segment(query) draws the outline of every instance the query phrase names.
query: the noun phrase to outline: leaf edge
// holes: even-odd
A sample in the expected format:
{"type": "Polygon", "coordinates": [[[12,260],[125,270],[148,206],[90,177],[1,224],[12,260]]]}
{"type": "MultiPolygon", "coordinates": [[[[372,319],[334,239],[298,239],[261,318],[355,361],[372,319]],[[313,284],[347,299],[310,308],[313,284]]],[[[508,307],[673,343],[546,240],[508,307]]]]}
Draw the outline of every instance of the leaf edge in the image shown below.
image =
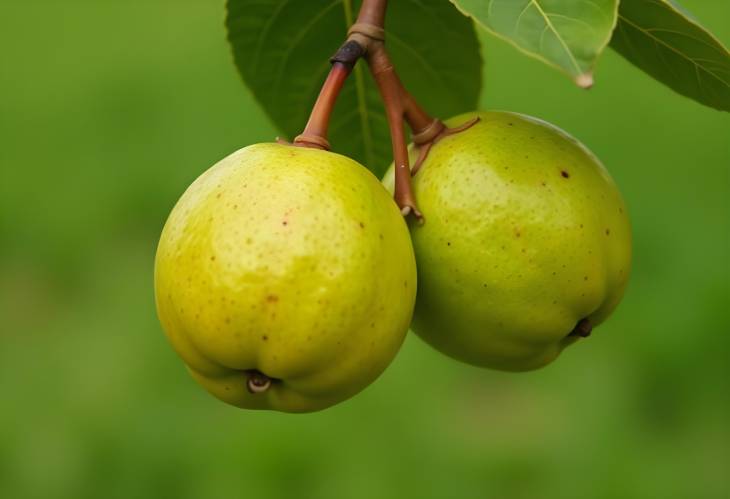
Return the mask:
{"type": "Polygon", "coordinates": [[[605,40],[601,44],[595,62],[591,65],[589,71],[574,75],[563,68],[540,55],[525,49],[520,46],[510,38],[493,30],[480,21],[472,14],[467,12],[455,2],[459,0],[448,0],[455,8],[465,16],[471,19],[474,24],[482,30],[509,44],[525,55],[541,62],[567,76],[579,87],[585,89],[590,89],[594,83],[593,75],[600,58],[608,47],[612,38],[618,23],[618,15],[620,0],[615,2],[613,12],[613,20],[612,25],[605,40]]]}

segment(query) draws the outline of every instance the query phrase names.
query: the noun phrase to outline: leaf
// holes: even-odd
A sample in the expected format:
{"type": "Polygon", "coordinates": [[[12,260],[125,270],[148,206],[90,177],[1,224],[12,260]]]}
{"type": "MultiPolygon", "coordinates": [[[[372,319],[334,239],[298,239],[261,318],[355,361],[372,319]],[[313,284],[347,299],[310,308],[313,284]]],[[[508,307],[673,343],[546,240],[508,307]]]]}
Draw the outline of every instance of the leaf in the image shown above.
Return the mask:
{"type": "Polygon", "coordinates": [[[567,73],[580,87],[590,87],[593,82],[593,71],[597,60],[609,42],[616,23],[618,0],[451,0],[465,15],[473,17],[479,26],[511,43],[524,52],[567,73]]]}
{"type": "MultiPolygon", "coordinates": [[[[346,0],[228,0],[227,27],[236,65],[245,83],[277,127],[290,139],[301,133],[330,66],[327,60],[345,40],[348,27],[354,22],[360,1],[346,0]]],[[[447,1],[399,0],[391,3],[388,9],[386,43],[403,82],[423,107],[435,116],[446,118],[476,108],[481,88],[482,65],[479,42],[472,22],[463,16],[447,1]]],[[[331,120],[329,138],[333,150],[352,157],[366,165],[378,175],[383,172],[392,158],[390,134],[378,91],[368,72],[366,62],[360,61],[342,91],[331,120]]]]}
{"type": "Polygon", "coordinates": [[[630,62],[680,94],[719,110],[730,111],[730,54],[720,41],[707,31],[692,17],[677,5],[666,0],[622,0],[619,11],[619,21],[610,46],[617,51],[630,62]]]}

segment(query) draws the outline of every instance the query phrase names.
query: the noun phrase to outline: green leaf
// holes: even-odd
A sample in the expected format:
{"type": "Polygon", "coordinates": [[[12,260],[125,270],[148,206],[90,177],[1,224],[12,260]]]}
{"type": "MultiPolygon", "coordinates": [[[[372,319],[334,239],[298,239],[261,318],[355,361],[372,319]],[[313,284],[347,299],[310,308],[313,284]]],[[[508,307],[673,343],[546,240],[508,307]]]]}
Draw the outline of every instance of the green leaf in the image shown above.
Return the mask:
{"type": "Polygon", "coordinates": [[[488,31],[510,42],[524,52],[567,73],[580,87],[590,87],[593,82],[593,71],[597,60],[609,42],[616,23],[618,0],[451,0],[464,14],[474,18],[479,25],[488,31]]]}
{"type": "MultiPolygon", "coordinates": [[[[235,61],[245,83],[277,127],[290,139],[301,133],[330,66],[327,60],[345,40],[348,27],[354,22],[360,1],[346,0],[228,0],[227,27],[235,61]]],[[[471,21],[464,17],[447,1],[398,0],[390,3],[387,19],[387,46],[403,82],[424,108],[435,116],[446,118],[476,108],[481,88],[481,64],[480,45],[471,21]]],[[[382,173],[392,158],[390,134],[378,91],[368,72],[366,63],[361,60],[346,83],[331,119],[329,138],[333,150],[357,159],[377,174],[382,173]]]]}
{"type": "Polygon", "coordinates": [[[677,5],[666,0],[621,0],[618,24],[610,45],[630,62],[677,92],[708,106],[730,112],[730,54],[720,41],[707,31],[692,17],[677,5]]]}

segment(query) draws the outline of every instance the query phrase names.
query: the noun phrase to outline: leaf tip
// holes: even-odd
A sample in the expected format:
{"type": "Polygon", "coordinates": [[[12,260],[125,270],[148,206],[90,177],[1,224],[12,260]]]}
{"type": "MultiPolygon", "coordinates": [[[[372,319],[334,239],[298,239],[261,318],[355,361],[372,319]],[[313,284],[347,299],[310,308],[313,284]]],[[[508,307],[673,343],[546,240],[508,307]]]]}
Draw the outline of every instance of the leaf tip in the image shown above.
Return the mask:
{"type": "Polygon", "coordinates": [[[576,85],[580,87],[580,88],[589,89],[593,86],[594,82],[592,73],[584,73],[576,76],[575,81],[576,85]]]}

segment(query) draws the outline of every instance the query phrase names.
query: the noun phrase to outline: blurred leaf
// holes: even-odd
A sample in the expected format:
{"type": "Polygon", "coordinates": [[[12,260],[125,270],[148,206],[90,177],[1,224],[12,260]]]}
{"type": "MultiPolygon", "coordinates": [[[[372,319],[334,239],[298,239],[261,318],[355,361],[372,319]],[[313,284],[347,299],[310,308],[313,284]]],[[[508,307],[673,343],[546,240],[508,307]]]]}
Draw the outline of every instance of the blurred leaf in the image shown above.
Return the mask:
{"type": "MultiPolygon", "coordinates": [[[[245,82],[276,126],[290,139],[301,133],[330,66],[327,60],[345,40],[347,29],[354,21],[359,5],[358,1],[309,0],[305,1],[268,0],[228,0],[227,26],[236,64],[245,82]]],[[[417,0],[400,0],[389,5],[387,27],[387,44],[403,81],[419,102],[434,115],[446,117],[476,108],[481,86],[481,65],[480,46],[472,23],[446,1],[424,2],[417,0]]],[[[357,159],[377,174],[382,173],[392,157],[388,126],[377,89],[369,76],[365,64],[360,62],[346,84],[332,117],[329,137],[333,150],[357,159]]]]}
{"type": "Polygon", "coordinates": [[[607,45],[616,23],[618,0],[512,0],[508,1],[488,0],[451,0],[464,14],[472,17],[486,30],[508,41],[524,52],[569,74],[580,87],[590,87],[593,82],[593,69],[598,58],[607,45]]]}
{"type": "Polygon", "coordinates": [[[621,0],[618,25],[610,45],[630,62],[677,92],[708,106],[721,110],[730,111],[730,54],[720,41],[702,27],[695,19],[673,2],[666,0],[621,0]]]}

